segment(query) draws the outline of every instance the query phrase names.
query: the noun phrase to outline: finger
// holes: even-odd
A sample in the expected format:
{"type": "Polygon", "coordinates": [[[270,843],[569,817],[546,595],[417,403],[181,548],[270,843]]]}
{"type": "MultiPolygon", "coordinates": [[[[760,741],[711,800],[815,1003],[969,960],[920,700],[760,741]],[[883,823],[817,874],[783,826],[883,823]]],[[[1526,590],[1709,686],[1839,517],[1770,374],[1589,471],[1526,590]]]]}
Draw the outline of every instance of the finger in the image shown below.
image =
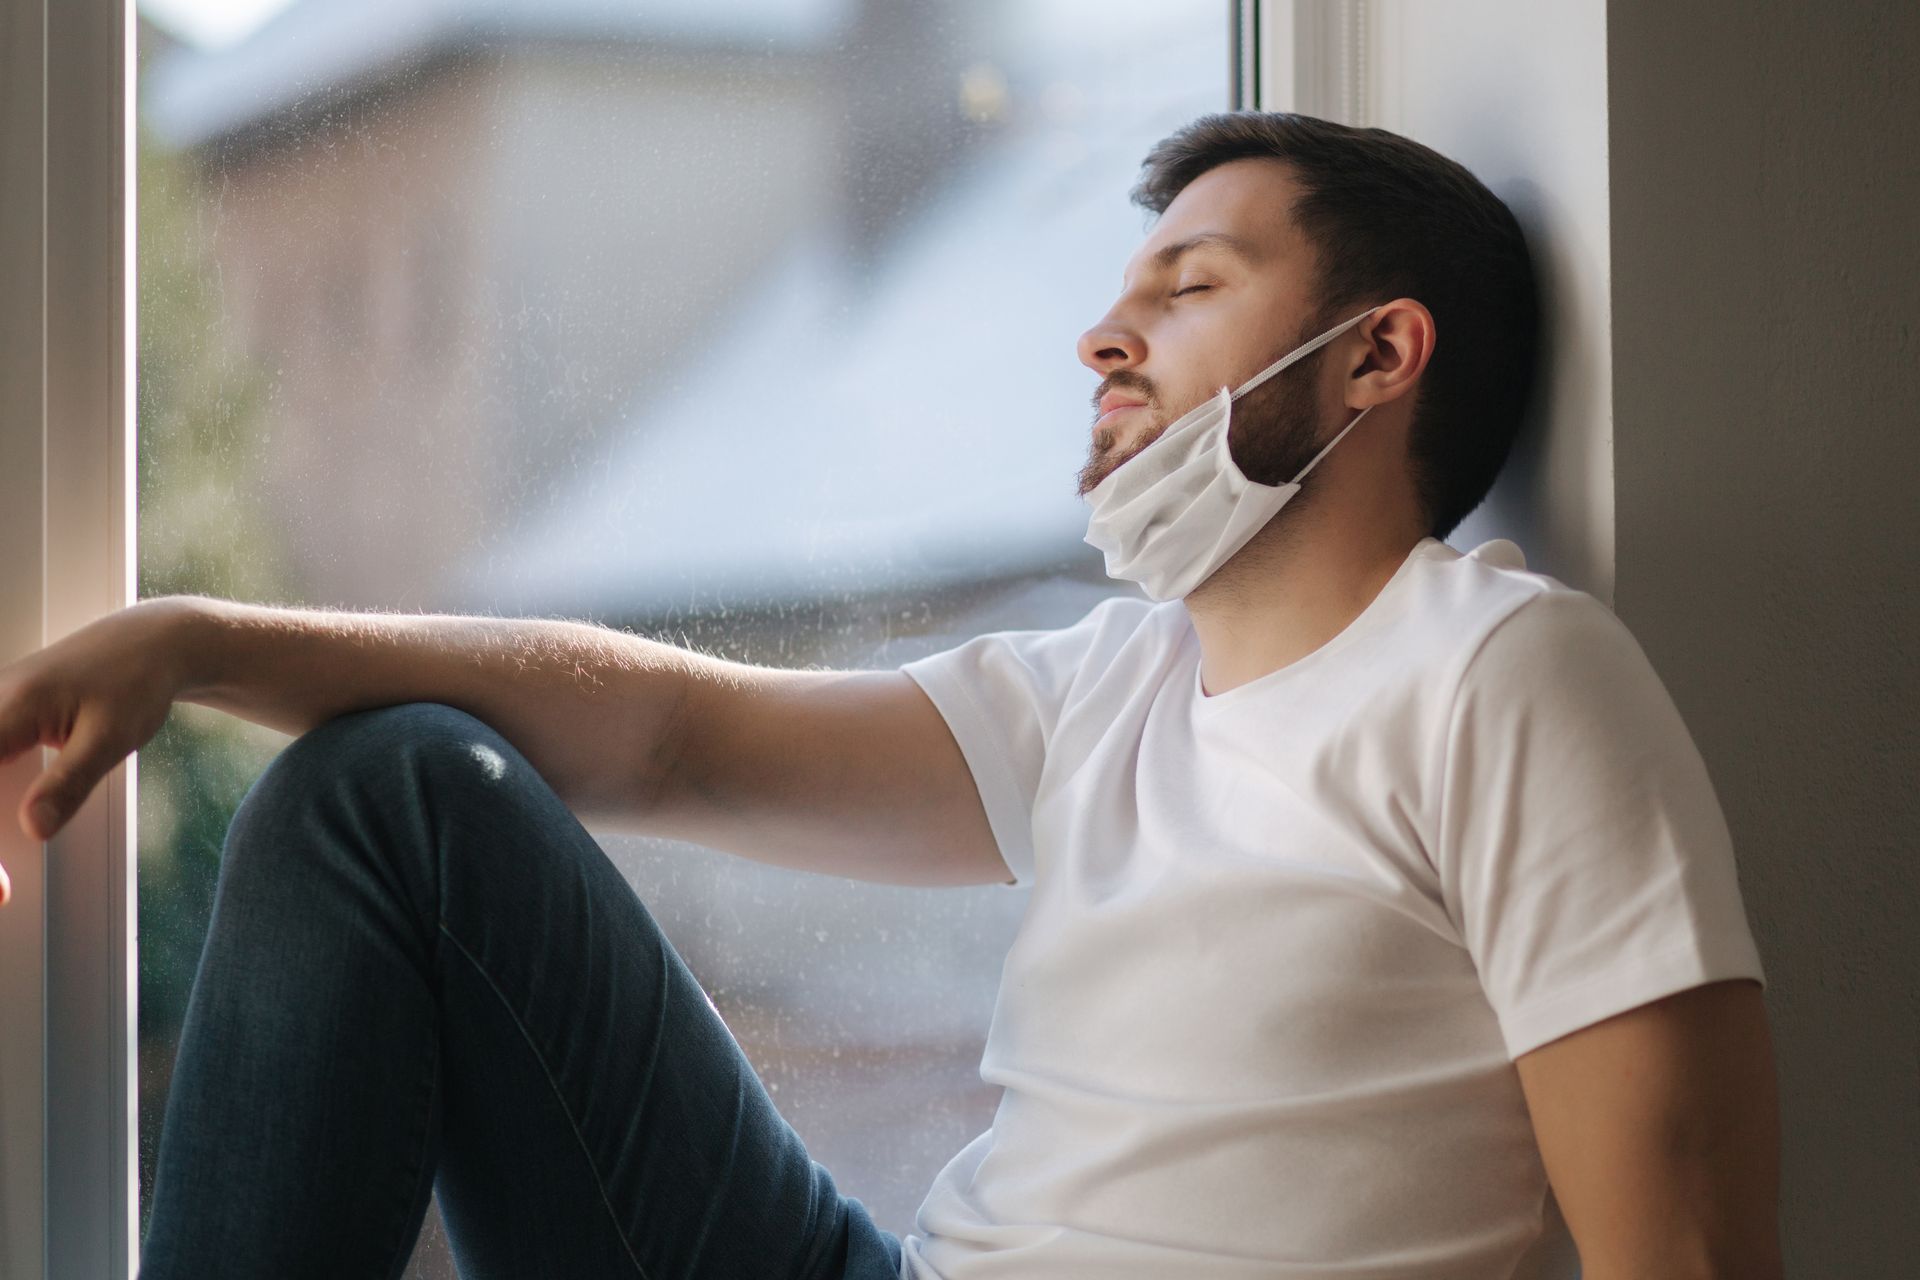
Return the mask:
{"type": "Polygon", "coordinates": [[[28,749],[42,744],[40,717],[24,698],[16,698],[0,706],[0,766],[5,765],[28,749]]]}
{"type": "Polygon", "coordinates": [[[107,733],[103,715],[83,707],[75,722],[72,734],[52,764],[30,785],[22,801],[22,826],[32,838],[43,841],[51,838],[70,818],[105,774],[128,753],[118,749],[107,733]]]}
{"type": "Polygon", "coordinates": [[[10,898],[10,882],[3,864],[0,864],[0,905],[4,905],[10,898]]]}

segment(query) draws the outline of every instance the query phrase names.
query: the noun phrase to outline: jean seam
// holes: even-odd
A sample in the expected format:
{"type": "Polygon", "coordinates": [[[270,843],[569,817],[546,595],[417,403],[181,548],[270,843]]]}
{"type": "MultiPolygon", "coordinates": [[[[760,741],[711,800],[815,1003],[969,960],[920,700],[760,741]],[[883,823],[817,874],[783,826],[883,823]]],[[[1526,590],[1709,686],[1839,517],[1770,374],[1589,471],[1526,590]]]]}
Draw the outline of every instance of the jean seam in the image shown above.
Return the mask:
{"type": "MultiPolygon", "coordinates": [[[[412,1164],[414,1175],[410,1182],[410,1193],[416,1189],[432,1132],[432,1112],[439,1082],[440,1037],[436,1028],[430,1044],[426,1121],[423,1125],[417,1154],[412,1164]]],[[[400,1275],[417,1244],[417,1239],[407,1239],[405,1231],[406,1221],[412,1202],[410,1198],[400,1209],[400,1220],[396,1228],[400,1236],[390,1256],[390,1262],[385,1274],[390,1277],[400,1275]]]]}
{"type": "Polygon", "coordinates": [[[440,920],[439,930],[474,968],[499,1000],[539,1065],[581,1151],[616,1234],[639,1276],[644,1280],[653,1279],[633,1251],[590,1150],[551,1070],[511,1003],[490,974],[469,949],[450,929],[445,920],[440,920]]]}

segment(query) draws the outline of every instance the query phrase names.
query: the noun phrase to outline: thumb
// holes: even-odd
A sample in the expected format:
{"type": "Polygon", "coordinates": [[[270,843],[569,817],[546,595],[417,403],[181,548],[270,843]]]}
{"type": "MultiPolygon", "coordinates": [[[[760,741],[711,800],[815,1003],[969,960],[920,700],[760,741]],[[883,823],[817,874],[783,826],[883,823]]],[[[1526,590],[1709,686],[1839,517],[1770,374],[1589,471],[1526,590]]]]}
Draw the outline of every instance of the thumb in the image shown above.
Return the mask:
{"type": "Polygon", "coordinates": [[[106,773],[127,753],[115,750],[99,714],[83,707],[76,717],[74,729],[53,763],[30,785],[22,801],[23,827],[35,840],[47,841],[62,828],[106,773]]]}

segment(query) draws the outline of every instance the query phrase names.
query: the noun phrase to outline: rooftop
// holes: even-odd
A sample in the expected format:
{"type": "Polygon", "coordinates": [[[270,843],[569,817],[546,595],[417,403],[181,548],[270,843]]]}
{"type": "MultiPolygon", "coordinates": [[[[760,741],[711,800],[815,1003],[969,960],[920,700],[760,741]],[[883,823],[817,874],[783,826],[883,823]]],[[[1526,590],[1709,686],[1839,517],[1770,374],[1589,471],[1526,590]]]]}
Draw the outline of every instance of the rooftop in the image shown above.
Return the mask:
{"type": "Polygon", "coordinates": [[[174,147],[193,147],[291,111],[318,97],[356,90],[400,73],[432,56],[497,41],[538,39],[626,40],[683,47],[744,45],[757,51],[829,48],[856,16],[856,0],[594,0],[298,0],[231,48],[203,49],[183,44],[160,55],[143,73],[144,116],[161,140],[174,147]]]}

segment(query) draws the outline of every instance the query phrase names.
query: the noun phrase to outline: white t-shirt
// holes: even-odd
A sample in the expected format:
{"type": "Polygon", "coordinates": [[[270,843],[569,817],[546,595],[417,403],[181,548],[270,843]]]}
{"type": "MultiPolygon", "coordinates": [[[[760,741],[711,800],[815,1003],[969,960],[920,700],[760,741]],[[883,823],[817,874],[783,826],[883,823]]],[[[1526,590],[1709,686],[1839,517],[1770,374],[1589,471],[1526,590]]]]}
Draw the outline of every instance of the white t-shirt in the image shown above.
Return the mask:
{"type": "Polygon", "coordinates": [[[1304,659],[1212,697],[1200,692],[1198,641],[1184,604],[1114,596],[1067,629],[997,632],[903,665],[944,715],[968,762],[1006,864],[1032,896],[1005,965],[980,1075],[1004,1091],[992,1125],[939,1173],[904,1244],[908,1280],[1241,1280],[1502,1280],[1530,1268],[1550,1243],[1547,1182],[1512,1059],[1559,1036],[1665,995],[1722,978],[1764,978],[1738,890],[1729,833],[1702,760],[1665,689],[1626,627],[1596,598],[1526,568],[1515,544],[1492,540],[1467,555],[1427,537],[1348,628],[1304,659]]]}

